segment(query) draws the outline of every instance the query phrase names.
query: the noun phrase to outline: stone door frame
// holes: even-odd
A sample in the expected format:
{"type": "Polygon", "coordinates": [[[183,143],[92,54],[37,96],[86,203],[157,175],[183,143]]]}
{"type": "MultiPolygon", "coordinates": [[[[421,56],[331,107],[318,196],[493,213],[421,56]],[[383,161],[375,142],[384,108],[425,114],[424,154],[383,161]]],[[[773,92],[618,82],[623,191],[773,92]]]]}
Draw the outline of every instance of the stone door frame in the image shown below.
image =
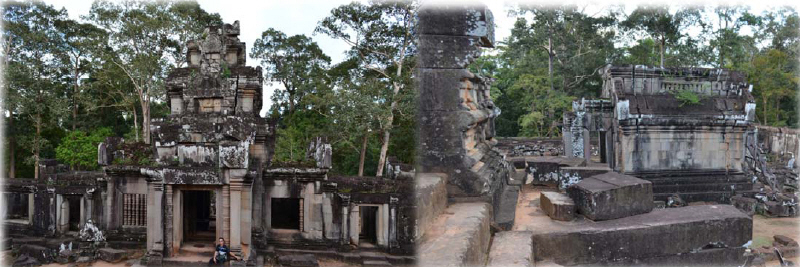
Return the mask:
{"type": "Polygon", "coordinates": [[[223,198],[223,188],[228,185],[179,185],[168,185],[171,189],[171,195],[165,196],[172,201],[167,201],[166,208],[168,212],[167,216],[171,223],[166,225],[165,237],[169,240],[171,240],[169,250],[171,256],[177,255],[184,240],[183,217],[183,200],[185,191],[207,191],[214,192],[215,210],[215,233],[214,244],[221,237],[225,237],[223,230],[224,219],[222,214],[223,198]]]}

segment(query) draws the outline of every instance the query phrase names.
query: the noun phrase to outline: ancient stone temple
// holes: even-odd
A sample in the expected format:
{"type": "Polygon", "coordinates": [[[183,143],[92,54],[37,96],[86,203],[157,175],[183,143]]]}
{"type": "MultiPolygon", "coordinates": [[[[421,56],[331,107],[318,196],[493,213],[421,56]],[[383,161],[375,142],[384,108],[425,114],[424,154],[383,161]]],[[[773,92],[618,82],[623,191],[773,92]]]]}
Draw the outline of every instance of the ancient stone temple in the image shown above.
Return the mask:
{"type": "Polygon", "coordinates": [[[657,68],[629,65],[625,66],[609,66],[601,71],[604,83],[600,100],[578,100],[573,105],[573,112],[565,114],[563,131],[565,150],[568,156],[590,160],[593,153],[598,156],[599,161],[615,171],[649,180],[654,183],[654,191],[656,200],[665,200],[677,192],[685,201],[712,201],[727,203],[729,198],[738,192],[750,190],[753,182],[743,174],[746,137],[754,134],[752,124],[755,114],[755,104],[750,93],[752,89],[742,73],[721,69],[687,68],[657,68]],[[599,148],[592,153],[591,147],[599,148]]]}
{"type": "MultiPolygon", "coordinates": [[[[262,69],[246,66],[246,46],[239,39],[239,21],[234,23],[208,27],[200,40],[189,41],[186,45],[186,67],[175,69],[169,73],[165,86],[170,113],[166,118],[152,119],[151,144],[125,142],[120,138],[109,138],[98,146],[98,162],[104,169],[98,172],[68,172],[54,161],[42,161],[42,180],[12,179],[3,190],[10,201],[3,210],[11,213],[3,223],[5,228],[16,230],[13,245],[35,245],[41,251],[56,254],[71,242],[85,255],[107,255],[83,250],[91,236],[82,234],[87,228],[103,237],[90,246],[104,249],[145,248],[147,252],[141,263],[151,265],[202,264],[208,260],[218,239],[223,237],[233,252],[246,260],[235,264],[255,265],[263,257],[280,257],[300,254],[334,258],[360,264],[364,261],[406,264],[414,262],[414,200],[410,198],[413,182],[408,166],[391,161],[386,165],[388,177],[347,177],[330,175],[332,151],[325,138],[320,137],[310,143],[305,160],[301,162],[273,162],[276,121],[261,117],[263,85],[262,69]],[[40,237],[58,237],[58,243],[47,242],[40,237]],[[368,248],[371,254],[360,255],[362,248],[368,248]]],[[[54,259],[42,258],[39,263],[48,263],[54,259]]]]}

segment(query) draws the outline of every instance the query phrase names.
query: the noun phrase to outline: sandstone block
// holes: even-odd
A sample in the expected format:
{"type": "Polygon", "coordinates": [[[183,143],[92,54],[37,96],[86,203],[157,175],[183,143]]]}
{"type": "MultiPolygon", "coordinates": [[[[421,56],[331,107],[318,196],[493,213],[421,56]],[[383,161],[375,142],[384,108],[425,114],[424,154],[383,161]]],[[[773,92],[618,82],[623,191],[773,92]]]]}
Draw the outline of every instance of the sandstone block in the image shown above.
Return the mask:
{"type": "Polygon", "coordinates": [[[533,234],[534,254],[546,260],[551,260],[561,265],[592,264],[618,261],[626,259],[639,259],[687,254],[709,248],[736,248],[742,246],[752,239],[752,219],[731,205],[705,205],[676,208],[657,209],[652,212],[613,220],[600,221],[557,230],[540,232],[533,234]]]}
{"type": "Polygon", "coordinates": [[[101,260],[112,263],[116,263],[122,261],[126,256],[126,251],[117,249],[109,248],[100,248],[102,249],[98,249],[98,255],[101,260]]]}
{"type": "Polygon", "coordinates": [[[608,172],[603,174],[593,176],[585,179],[567,189],[568,194],[575,202],[579,212],[588,218],[595,221],[616,219],[649,212],[654,208],[652,186],[651,182],[631,176],[621,174],[614,172],[608,172]]]}
{"type": "Polygon", "coordinates": [[[540,206],[545,213],[551,218],[555,220],[566,221],[570,221],[574,218],[576,209],[575,203],[565,194],[558,192],[542,192],[540,199],[540,206]]]}

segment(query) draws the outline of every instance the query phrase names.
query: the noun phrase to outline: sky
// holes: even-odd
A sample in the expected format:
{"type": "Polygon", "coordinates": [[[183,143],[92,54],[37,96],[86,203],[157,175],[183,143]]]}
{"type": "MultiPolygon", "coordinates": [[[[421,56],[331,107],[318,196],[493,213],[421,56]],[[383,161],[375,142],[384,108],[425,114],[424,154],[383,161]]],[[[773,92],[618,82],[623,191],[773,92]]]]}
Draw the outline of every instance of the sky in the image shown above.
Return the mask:
{"type": "MultiPolygon", "coordinates": [[[[255,1],[197,0],[201,7],[209,13],[219,13],[225,23],[232,23],[236,20],[240,20],[240,40],[247,44],[248,50],[265,29],[272,28],[281,31],[288,35],[303,34],[310,36],[331,59],[334,64],[344,60],[344,53],[349,47],[342,41],[330,38],[326,35],[313,33],[318,21],[329,15],[331,10],[336,7],[351,2],[351,0],[269,0],[255,1]]],[[[537,2],[555,4],[575,4],[586,7],[587,14],[593,14],[601,11],[606,7],[613,4],[624,4],[627,11],[632,11],[637,5],[659,3],[675,5],[703,4],[708,5],[731,4],[743,4],[751,6],[751,11],[759,14],[769,6],[786,5],[793,5],[797,9],[797,4],[789,0],[753,1],[728,1],[712,0],[708,1],[686,0],[661,1],[645,0],[610,1],[594,0],[567,0],[557,2],[553,1],[537,2]]],[[[495,41],[500,41],[509,36],[516,18],[507,16],[509,8],[520,1],[494,1],[482,0],[492,12],[495,20],[495,41]]],[[[78,19],[89,12],[92,0],[79,0],[57,1],[45,1],[58,8],[62,7],[66,8],[71,18],[78,19]]],[[[264,106],[261,113],[263,115],[267,112],[271,104],[271,93],[280,85],[264,83],[264,106]]],[[[248,66],[258,66],[259,62],[248,57],[248,66]]],[[[449,0],[453,2],[459,0],[449,0]]]]}

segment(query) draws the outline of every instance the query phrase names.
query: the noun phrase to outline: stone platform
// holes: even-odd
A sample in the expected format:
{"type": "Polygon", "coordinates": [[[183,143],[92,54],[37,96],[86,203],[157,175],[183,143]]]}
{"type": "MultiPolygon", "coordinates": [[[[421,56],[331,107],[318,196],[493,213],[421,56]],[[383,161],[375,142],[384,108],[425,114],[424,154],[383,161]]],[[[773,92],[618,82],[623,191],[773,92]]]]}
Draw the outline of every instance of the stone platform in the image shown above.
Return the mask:
{"type": "Polygon", "coordinates": [[[419,266],[469,266],[484,265],[487,260],[491,234],[490,225],[492,218],[492,208],[488,203],[475,202],[471,203],[458,203],[450,206],[435,220],[418,245],[419,266]]]}
{"type": "MultiPolygon", "coordinates": [[[[682,262],[677,260],[686,258],[691,253],[706,252],[710,249],[738,249],[752,239],[752,219],[731,205],[706,205],[677,208],[657,209],[649,213],[612,220],[594,222],[584,221],[540,227],[543,229],[533,232],[534,253],[537,257],[563,265],[594,264],[620,262],[630,262],[635,259],[641,261],[652,258],[660,258],[669,262],[682,262]],[[671,260],[663,257],[674,257],[671,260]]],[[[729,260],[739,260],[738,252],[727,250],[718,251],[722,256],[716,254],[698,258],[696,264],[715,264],[729,260]]],[[[536,226],[529,226],[530,229],[536,229],[536,226]]]]}
{"type": "Polygon", "coordinates": [[[589,219],[598,221],[615,219],[649,212],[654,208],[652,186],[651,182],[631,176],[621,174],[613,172],[608,172],[603,174],[592,176],[583,180],[567,189],[569,196],[574,200],[579,212],[589,219]]]}
{"type": "Polygon", "coordinates": [[[532,233],[527,231],[507,231],[503,232],[499,232],[494,235],[491,247],[489,254],[489,258],[487,266],[494,267],[529,267],[534,266],[534,260],[532,238],[532,233]]]}

